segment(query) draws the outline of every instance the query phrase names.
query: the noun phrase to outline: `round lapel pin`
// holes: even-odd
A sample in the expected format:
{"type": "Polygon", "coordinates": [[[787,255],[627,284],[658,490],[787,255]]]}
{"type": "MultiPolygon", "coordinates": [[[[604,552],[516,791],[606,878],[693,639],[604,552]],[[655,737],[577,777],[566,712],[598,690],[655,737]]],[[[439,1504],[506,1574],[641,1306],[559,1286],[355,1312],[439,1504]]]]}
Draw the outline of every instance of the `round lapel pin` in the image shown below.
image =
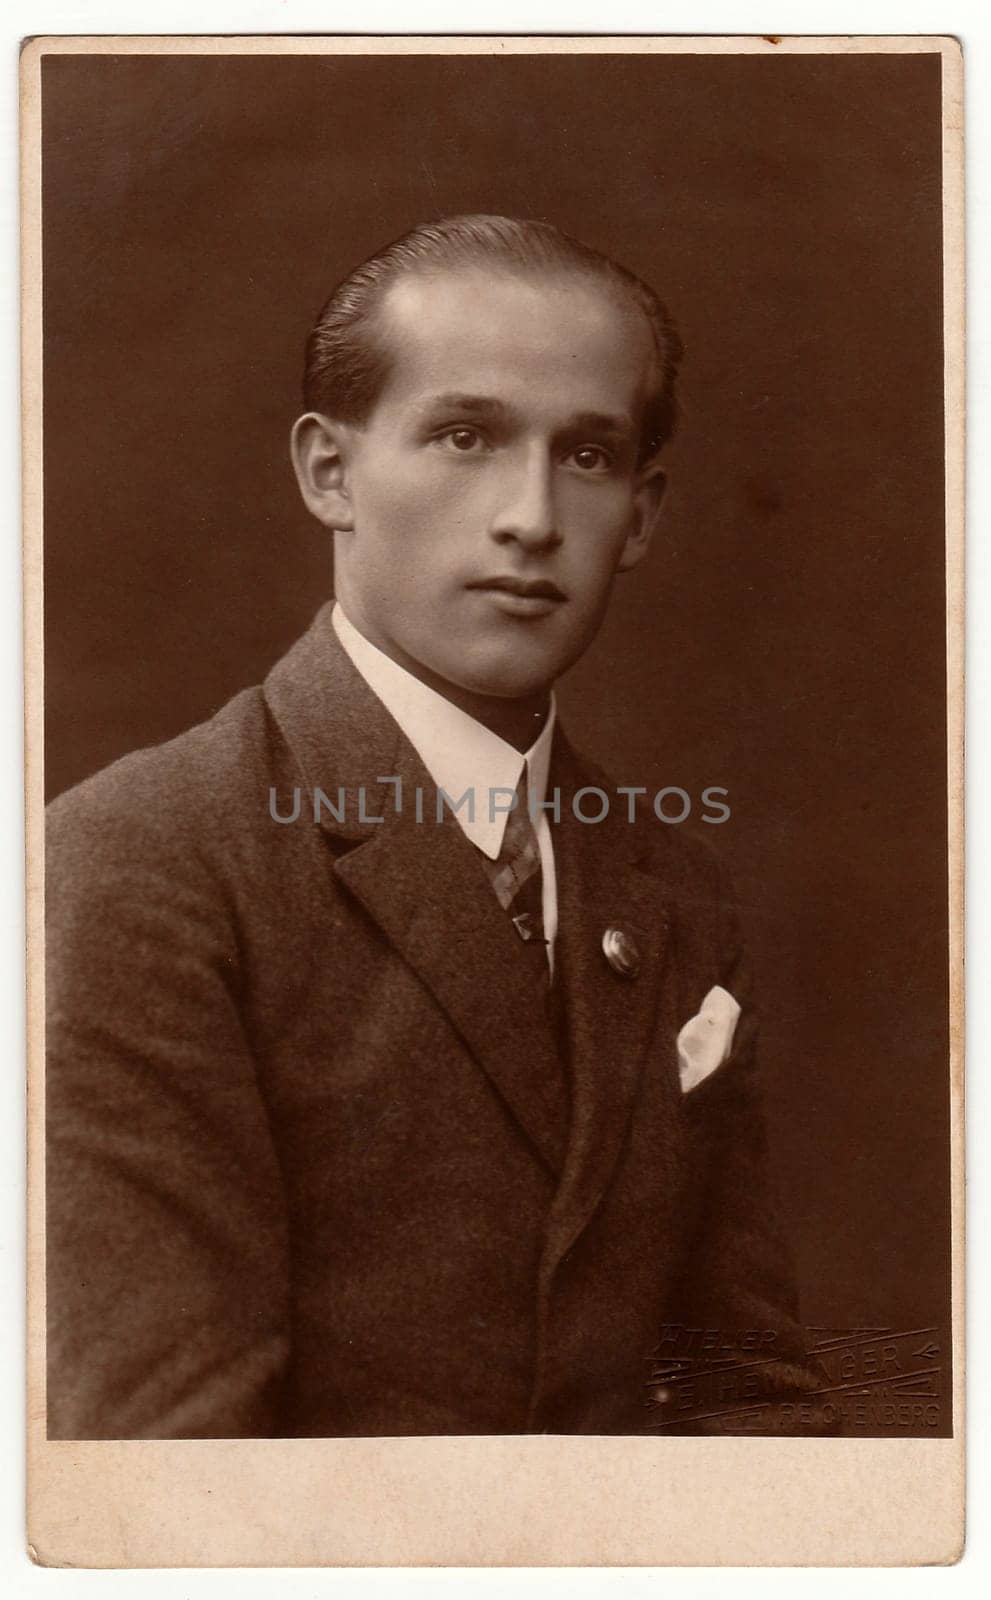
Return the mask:
{"type": "Polygon", "coordinates": [[[605,931],[602,940],[602,950],[609,964],[616,973],[625,978],[634,978],[639,971],[641,962],[640,952],[633,938],[621,929],[611,927],[605,931]]]}

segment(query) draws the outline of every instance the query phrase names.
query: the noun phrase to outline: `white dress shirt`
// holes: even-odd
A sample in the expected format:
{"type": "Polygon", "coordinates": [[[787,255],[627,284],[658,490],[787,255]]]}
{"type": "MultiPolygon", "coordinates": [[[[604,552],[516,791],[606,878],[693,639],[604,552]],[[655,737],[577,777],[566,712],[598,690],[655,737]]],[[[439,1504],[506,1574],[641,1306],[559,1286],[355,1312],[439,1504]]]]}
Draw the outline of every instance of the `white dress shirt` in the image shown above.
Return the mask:
{"type": "Polygon", "coordinates": [[[556,710],[553,694],[548,716],[538,737],[525,755],[406,670],[372,644],[353,626],[337,601],[331,617],[339,641],[360,674],[387,709],[419,755],[437,786],[455,802],[469,789],[475,792],[474,814],[464,805],[455,812],[456,820],[471,843],[492,861],[499,856],[505,831],[510,794],[516,791],[526,764],[530,805],[541,856],[543,924],[551,967],[557,927],[557,888],[551,832],[545,808],[551,749],[556,710]]]}

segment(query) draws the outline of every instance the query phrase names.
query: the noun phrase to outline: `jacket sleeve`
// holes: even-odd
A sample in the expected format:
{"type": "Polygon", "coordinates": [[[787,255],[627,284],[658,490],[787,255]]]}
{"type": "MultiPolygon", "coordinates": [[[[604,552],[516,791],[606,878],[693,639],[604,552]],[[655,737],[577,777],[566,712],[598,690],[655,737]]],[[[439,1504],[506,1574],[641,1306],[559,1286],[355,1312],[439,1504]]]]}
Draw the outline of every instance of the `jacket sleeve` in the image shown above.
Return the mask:
{"type": "Polygon", "coordinates": [[[758,1062],[757,1021],[749,966],[737,918],[724,882],[716,880],[718,966],[709,975],[736,999],[741,1008],[728,1058],[684,1098],[683,1111],[695,1177],[693,1215],[681,1278],[670,1303],[680,1325],[697,1331],[719,1355],[715,1359],[700,1344],[667,1391],[675,1401],[671,1421],[681,1412],[682,1424],[673,1431],[707,1433],[740,1432],[744,1412],[752,1425],[758,1412],[763,1422],[754,1431],[817,1434],[832,1431],[828,1408],[817,1395],[825,1377],[807,1352],[793,1260],[772,1175],[758,1062]]]}
{"type": "Polygon", "coordinates": [[[144,780],[132,757],[53,803],[48,815],[46,877],[46,1221],[49,1438],[175,1438],[266,1435],[273,1429],[287,1350],[288,1256],[284,1190],[240,1010],[234,921],[196,843],[196,818],[184,824],[158,785],[144,780]]]}

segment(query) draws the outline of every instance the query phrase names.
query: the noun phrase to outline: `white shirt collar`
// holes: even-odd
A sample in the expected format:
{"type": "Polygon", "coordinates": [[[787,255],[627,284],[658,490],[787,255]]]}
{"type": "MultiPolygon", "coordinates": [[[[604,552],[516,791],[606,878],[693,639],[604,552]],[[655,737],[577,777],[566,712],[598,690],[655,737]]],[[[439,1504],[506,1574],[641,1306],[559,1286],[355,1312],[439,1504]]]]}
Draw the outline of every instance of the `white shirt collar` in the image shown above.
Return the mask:
{"type": "Polygon", "coordinates": [[[489,859],[497,859],[502,843],[508,814],[491,806],[489,796],[495,794],[495,807],[508,806],[508,795],[496,791],[516,791],[526,762],[530,810],[539,816],[546,797],[556,706],[552,693],[549,713],[537,739],[525,755],[406,670],[372,644],[353,626],[337,601],[331,619],[340,642],[354,665],[414,746],[435,783],[456,803],[469,788],[474,791],[474,817],[465,804],[454,813],[465,834],[489,859]]]}

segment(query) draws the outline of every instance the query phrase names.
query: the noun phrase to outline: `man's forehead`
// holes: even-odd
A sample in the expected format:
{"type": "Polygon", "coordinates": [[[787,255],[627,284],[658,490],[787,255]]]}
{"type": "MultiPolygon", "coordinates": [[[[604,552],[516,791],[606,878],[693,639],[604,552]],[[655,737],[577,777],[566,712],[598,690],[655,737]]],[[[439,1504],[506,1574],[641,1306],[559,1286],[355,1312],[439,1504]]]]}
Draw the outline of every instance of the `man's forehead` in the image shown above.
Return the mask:
{"type": "Polygon", "coordinates": [[[519,271],[474,265],[407,273],[388,288],[380,305],[377,333],[396,365],[430,383],[477,365],[528,372],[559,367],[573,376],[599,374],[604,385],[639,388],[650,381],[656,351],[647,319],[637,306],[601,281],[562,269],[519,271]]]}

